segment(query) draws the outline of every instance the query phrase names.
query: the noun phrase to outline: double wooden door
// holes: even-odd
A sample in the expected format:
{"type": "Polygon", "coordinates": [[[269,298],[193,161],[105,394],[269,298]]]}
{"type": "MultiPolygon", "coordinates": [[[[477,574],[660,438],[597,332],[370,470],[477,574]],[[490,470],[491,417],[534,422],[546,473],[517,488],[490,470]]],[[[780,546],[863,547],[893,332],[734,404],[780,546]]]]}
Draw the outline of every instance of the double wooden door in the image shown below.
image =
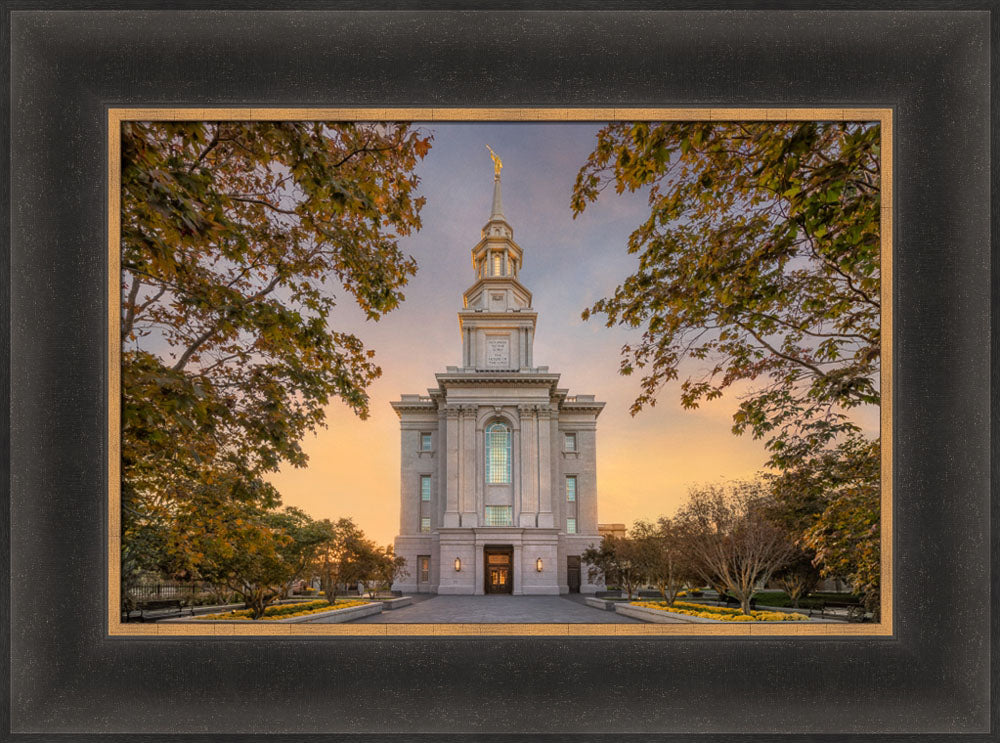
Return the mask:
{"type": "Polygon", "coordinates": [[[493,550],[487,549],[484,555],[484,560],[486,568],[485,575],[486,582],[485,593],[494,594],[512,593],[513,589],[512,550],[506,549],[493,550]]]}

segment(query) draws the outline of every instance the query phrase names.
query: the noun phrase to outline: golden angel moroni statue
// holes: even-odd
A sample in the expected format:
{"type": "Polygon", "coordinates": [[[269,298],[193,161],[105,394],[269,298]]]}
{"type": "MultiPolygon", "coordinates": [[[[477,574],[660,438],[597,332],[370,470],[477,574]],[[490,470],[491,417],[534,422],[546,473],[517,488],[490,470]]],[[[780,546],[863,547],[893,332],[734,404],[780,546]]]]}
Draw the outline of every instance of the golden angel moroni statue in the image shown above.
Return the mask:
{"type": "Polygon", "coordinates": [[[499,157],[488,144],[486,146],[490,153],[491,158],[494,164],[494,170],[495,178],[499,179],[500,175],[503,165],[501,160],[499,157]]]}

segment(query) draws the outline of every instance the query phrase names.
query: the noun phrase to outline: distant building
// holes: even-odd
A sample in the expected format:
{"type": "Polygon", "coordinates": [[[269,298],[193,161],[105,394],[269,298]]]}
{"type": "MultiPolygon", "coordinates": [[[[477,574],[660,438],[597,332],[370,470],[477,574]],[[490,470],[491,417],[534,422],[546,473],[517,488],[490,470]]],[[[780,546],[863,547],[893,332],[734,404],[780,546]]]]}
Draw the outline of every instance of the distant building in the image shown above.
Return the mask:
{"type": "Polygon", "coordinates": [[[622,523],[611,523],[607,524],[598,524],[598,533],[601,537],[608,536],[619,538],[624,538],[626,535],[626,525],[622,523]]]}
{"type": "Polygon", "coordinates": [[[492,212],[472,253],[474,278],[458,314],[462,340],[461,366],[447,366],[427,395],[405,394],[392,405],[400,419],[401,437],[400,533],[395,540],[395,553],[406,558],[409,575],[394,584],[396,590],[450,594],[555,594],[599,589],[579,564],[582,551],[599,542],[595,453],[597,418],[604,406],[591,395],[570,395],[558,386],[559,375],[533,363],[533,344],[537,317],[530,292],[518,280],[524,256],[502,211],[499,163],[496,159],[492,212]]]}

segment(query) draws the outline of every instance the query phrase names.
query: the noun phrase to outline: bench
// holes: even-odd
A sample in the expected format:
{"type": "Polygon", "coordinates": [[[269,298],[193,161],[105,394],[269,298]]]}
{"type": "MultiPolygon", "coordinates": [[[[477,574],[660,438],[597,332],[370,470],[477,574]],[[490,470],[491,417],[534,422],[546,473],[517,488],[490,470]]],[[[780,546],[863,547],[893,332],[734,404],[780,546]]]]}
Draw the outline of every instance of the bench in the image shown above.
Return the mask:
{"type": "MultiPolygon", "coordinates": [[[[851,622],[864,622],[866,613],[863,608],[858,602],[832,601],[823,601],[819,608],[820,617],[824,615],[828,609],[843,609],[847,610],[847,619],[851,622]]],[[[814,610],[810,610],[811,617],[814,610]]]]}

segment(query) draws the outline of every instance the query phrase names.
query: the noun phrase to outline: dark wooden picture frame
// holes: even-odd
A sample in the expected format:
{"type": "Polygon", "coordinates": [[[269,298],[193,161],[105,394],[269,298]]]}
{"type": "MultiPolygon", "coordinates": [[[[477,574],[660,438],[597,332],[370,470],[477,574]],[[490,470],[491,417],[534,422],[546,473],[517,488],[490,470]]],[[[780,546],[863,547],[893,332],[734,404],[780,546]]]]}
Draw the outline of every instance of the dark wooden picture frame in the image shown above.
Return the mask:
{"type": "Polygon", "coordinates": [[[2,598],[10,619],[4,735],[16,739],[70,733],[82,740],[128,732],[130,739],[172,733],[206,741],[220,734],[317,741],[352,732],[361,739],[540,734],[616,739],[634,735],[729,740],[757,733],[803,740],[821,734],[991,737],[995,585],[990,581],[996,516],[990,509],[990,438],[997,401],[990,388],[991,214],[990,40],[996,41],[995,6],[934,12],[834,10],[673,10],[665,3],[623,13],[590,12],[586,4],[543,11],[440,11],[295,8],[202,11],[94,10],[77,5],[7,6],[4,28],[10,43],[9,281],[9,351],[10,519],[3,529],[11,567],[2,598]],[[106,120],[111,106],[326,106],[592,107],[596,106],[889,107],[894,117],[894,530],[893,635],[884,637],[665,638],[453,637],[388,638],[112,637],[107,633],[107,414],[106,120]]]}

